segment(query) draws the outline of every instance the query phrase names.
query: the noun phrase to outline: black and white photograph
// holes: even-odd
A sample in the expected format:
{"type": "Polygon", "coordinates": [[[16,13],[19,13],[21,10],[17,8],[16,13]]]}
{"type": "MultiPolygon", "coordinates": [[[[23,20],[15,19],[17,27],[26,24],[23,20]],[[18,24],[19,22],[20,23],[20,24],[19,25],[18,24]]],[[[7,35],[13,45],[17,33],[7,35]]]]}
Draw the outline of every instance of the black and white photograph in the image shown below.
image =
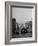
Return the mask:
{"type": "Polygon", "coordinates": [[[14,9],[12,6],[12,13],[13,11],[12,16],[12,38],[17,38],[28,37],[32,37],[32,8],[27,8],[29,7],[25,8],[20,8],[16,7],[18,8],[14,7],[14,9]]]}
{"type": "Polygon", "coordinates": [[[27,43],[32,43],[37,42],[37,24],[36,26],[37,22],[37,18],[36,20],[37,16],[37,4],[35,3],[31,3],[17,2],[11,2],[7,1],[9,2],[5,2],[5,16],[6,14],[5,19],[5,24],[6,22],[5,27],[6,27],[5,32],[5,44],[14,44],[27,43]]]}

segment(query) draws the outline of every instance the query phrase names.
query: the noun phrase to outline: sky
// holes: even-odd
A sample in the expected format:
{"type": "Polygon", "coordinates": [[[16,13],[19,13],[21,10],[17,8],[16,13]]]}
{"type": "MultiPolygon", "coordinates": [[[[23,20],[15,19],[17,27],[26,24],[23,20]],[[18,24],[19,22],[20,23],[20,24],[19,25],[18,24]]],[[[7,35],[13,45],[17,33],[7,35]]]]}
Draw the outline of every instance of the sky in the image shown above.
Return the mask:
{"type": "Polygon", "coordinates": [[[20,23],[18,24],[23,24],[27,22],[27,21],[31,21],[32,19],[32,9],[28,8],[18,8],[14,7],[13,9],[12,7],[12,18],[16,18],[16,22],[20,23]]]}

